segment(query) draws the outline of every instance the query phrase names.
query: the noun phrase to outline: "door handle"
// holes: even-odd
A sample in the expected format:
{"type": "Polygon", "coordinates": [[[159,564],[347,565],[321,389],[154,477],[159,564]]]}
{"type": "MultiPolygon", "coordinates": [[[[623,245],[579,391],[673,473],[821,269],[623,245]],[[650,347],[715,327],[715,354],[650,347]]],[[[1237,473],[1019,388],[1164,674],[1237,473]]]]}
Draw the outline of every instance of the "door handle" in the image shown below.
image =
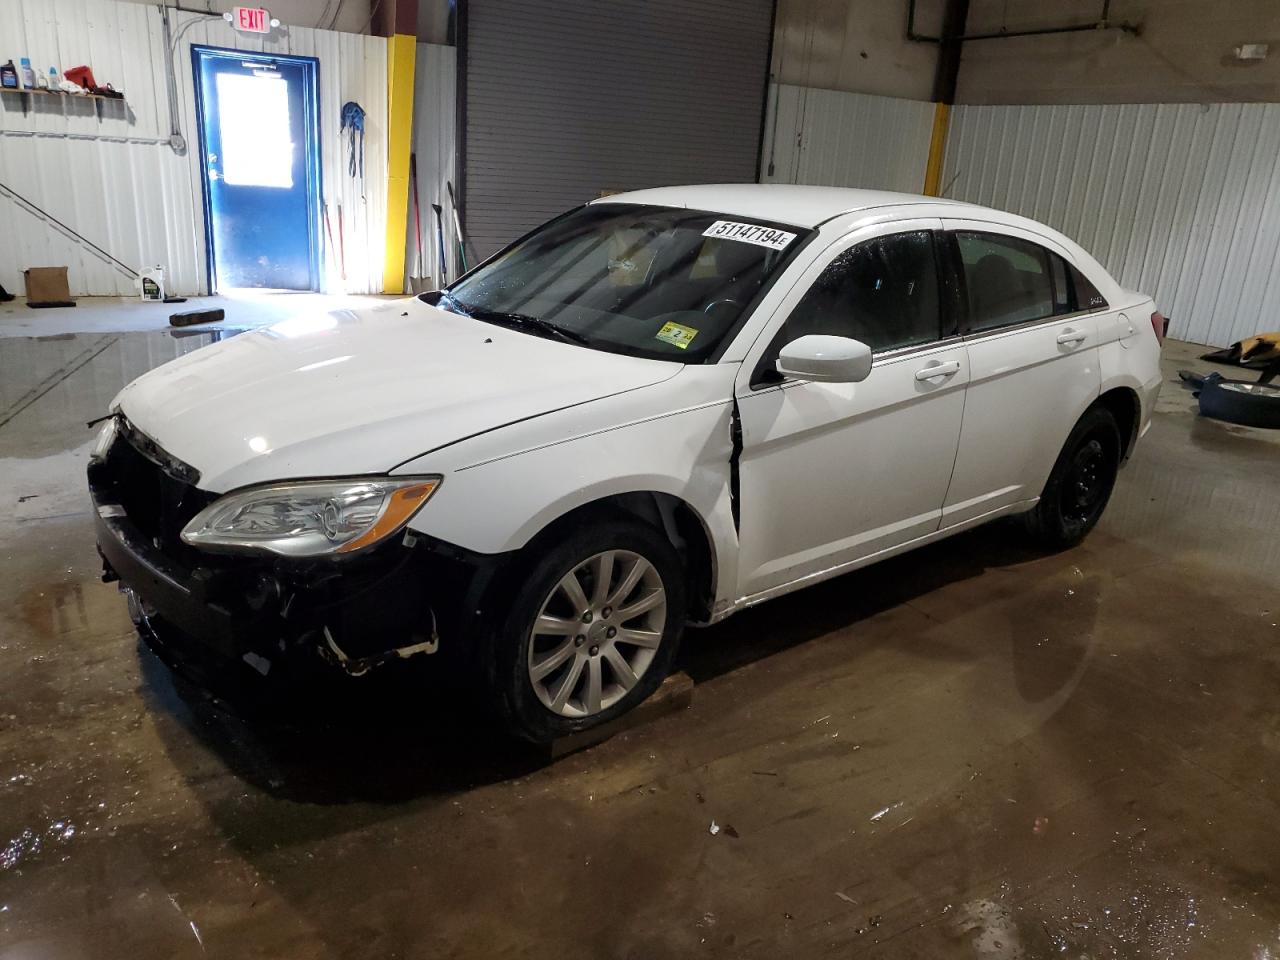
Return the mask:
{"type": "Polygon", "coordinates": [[[1083,331],[1078,331],[1068,327],[1065,331],[1057,336],[1056,342],[1061,345],[1067,345],[1081,343],[1087,339],[1087,334],[1083,331]]]}
{"type": "Polygon", "coordinates": [[[951,376],[960,371],[960,361],[953,360],[944,362],[934,362],[921,369],[916,371],[914,376],[917,381],[924,381],[951,376]]]}

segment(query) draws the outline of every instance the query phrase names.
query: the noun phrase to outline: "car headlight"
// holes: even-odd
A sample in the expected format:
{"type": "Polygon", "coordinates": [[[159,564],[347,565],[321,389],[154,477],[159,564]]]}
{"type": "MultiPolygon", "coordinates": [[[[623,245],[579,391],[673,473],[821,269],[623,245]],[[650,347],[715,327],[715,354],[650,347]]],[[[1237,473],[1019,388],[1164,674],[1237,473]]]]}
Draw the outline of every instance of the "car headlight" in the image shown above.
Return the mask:
{"type": "Polygon", "coordinates": [[[440,477],[419,477],[410,479],[370,478],[283,483],[250,488],[225,495],[195,516],[181,533],[181,540],[193,546],[222,552],[269,553],[292,558],[345,556],[371,547],[400,531],[439,487],[440,477]]]}
{"type": "Polygon", "coordinates": [[[90,461],[98,461],[104,459],[117,433],[117,418],[113,415],[105,422],[96,439],[89,455],[90,461]]]}

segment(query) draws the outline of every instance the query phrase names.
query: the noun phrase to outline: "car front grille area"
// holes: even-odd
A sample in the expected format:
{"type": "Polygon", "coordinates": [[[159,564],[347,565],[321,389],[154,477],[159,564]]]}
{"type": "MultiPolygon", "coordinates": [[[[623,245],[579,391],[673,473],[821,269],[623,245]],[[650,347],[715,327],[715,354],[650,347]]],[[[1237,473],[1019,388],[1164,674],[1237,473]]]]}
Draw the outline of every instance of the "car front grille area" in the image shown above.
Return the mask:
{"type": "MultiPolygon", "coordinates": [[[[278,558],[235,556],[199,551],[180,541],[185,525],[218,496],[198,489],[199,473],[167,453],[121,418],[114,440],[104,456],[89,465],[89,482],[99,509],[112,508],[110,516],[122,513],[128,539],[141,541],[162,556],[147,558],[183,583],[196,603],[233,620],[234,643],[273,659],[283,651],[299,648],[330,657],[327,636],[352,659],[379,658],[390,652],[437,636],[460,637],[479,599],[470,596],[477,567],[455,550],[423,538],[409,549],[399,539],[371,553],[337,563],[327,560],[289,562],[278,558]],[[450,596],[460,602],[438,602],[450,596]]],[[[160,613],[150,619],[152,630],[191,629],[167,622],[160,613]]]]}
{"type": "Polygon", "coordinates": [[[90,480],[101,501],[117,503],[137,531],[166,556],[176,560],[191,559],[191,550],[180,539],[181,530],[198,512],[215,499],[215,495],[200,490],[194,485],[199,478],[198,472],[170,456],[121,418],[116,436],[105,456],[90,468],[90,480]]]}

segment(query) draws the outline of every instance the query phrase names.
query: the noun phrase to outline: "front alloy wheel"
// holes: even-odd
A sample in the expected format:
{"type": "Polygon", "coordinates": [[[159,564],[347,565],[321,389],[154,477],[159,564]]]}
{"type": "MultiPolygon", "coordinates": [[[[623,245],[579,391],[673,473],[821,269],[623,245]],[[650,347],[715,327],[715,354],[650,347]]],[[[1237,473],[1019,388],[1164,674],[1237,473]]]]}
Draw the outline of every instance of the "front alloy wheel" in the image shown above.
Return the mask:
{"type": "Polygon", "coordinates": [[[535,742],[546,742],[608,722],[639,704],[661,684],[675,655],[686,614],[685,569],[679,555],[662,531],[637,520],[620,517],[586,523],[569,533],[551,531],[527,546],[508,579],[515,589],[504,597],[502,623],[491,636],[493,690],[513,732],[535,742]]]}
{"type": "Polygon", "coordinates": [[[667,612],[666,591],[655,567],[641,555],[625,550],[610,550],[596,554],[566,573],[547,595],[532,628],[528,648],[528,675],[535,694],[545,707],[562,717],[580,718],[596,715],[618,703],[648,670],[661,643],[667,612]]]}

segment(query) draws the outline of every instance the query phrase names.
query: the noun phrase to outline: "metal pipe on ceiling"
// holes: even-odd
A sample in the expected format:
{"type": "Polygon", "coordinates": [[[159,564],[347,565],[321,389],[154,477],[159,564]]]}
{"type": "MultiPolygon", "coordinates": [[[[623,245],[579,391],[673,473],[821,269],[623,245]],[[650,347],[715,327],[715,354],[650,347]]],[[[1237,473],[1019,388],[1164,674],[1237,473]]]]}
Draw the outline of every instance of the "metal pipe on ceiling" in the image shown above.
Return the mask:
{"type": "Polygon", "coordinates": [[[962,35],[957,37],[940,37],[917,33],[915,29],[916,0],[908,0],[908,17],[906,35],[909,41],[938,43],[949,42],[960,43],[971,41],[1106,30],[1118,30],[1136,36],[1141,34],[1141,25],[1126,21],[1112,22],[1109,17],[1111,0],[1104,0],[1099,18],[1092,22],[1086,23],[1017,30],[1006,30],[962,35]]]}

